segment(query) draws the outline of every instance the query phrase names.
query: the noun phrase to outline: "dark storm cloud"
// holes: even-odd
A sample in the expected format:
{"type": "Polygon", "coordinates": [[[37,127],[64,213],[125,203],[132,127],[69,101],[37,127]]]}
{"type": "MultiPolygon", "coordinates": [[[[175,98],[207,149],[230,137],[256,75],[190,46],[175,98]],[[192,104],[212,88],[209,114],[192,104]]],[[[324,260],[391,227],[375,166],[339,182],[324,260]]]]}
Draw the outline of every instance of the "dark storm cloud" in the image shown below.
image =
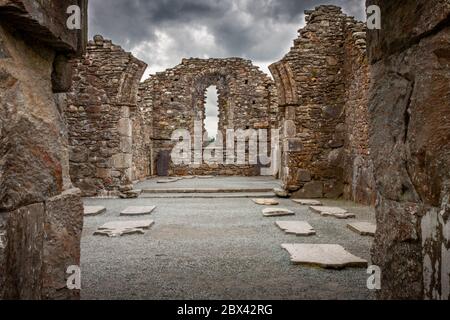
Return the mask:
{"type": "Polygon", "coordinates": [[[313,0],[161,0],[90,0],[90,35],[101,34],[134,53],[149,64],[152,72],[173,66],[180,62],[183,57],[219,57],[238,56],[250,59],[264,66],[281,58],[288,50],[297,34],[297,30],[302,26],[304,10],[311,9],[320,4],[333,4],[342,6],[347,13],[362,18],[364,0],[331,0],[325,1],[313,0]]]}

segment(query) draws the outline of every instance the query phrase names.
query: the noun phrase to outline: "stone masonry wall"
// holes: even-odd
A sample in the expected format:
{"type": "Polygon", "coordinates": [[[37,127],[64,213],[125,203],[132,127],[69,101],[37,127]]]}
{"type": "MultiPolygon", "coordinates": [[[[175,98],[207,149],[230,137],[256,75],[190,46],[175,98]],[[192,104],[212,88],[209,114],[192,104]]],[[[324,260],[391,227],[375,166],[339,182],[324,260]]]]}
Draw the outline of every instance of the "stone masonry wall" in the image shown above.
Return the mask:
{"type": "Polygon", "coordinates": [[[0,299],[78,299],[80,292],[66,288],[66,271],[69,266],[80,266],[80,244],[83,219],[83,208],[79,190],[72,187],[69,174],[67,132],[60,109],[64,104],[64,93],[70,86],[70,67],[67,63],[69,58],[79,54],[84,49],[87,30],[87,1],[9,0],[0,1],[0,299]],[[82,31],[69,31],[66,26],[66,11],[69,5],[78,4],[83,12],[82,31]]]}
{"type": "Polygon", "coordinates": [[[373,262],[382,269],[382,289],[378,297],[385,299],[450,299],[450,122],[449,118],[450,102],[450,0],[375,1],[371,0],[366,5],[376,4],[381,8],[382,29],[368,32],[368,50],[371,67],[371,85],[369,103],[370,127],[370,147],[375,170],[376,184],[379,197],[376,208],[378,228],[373,249],[373,262]]]}
{"type": "Polygon", "coordinates": [[[133,143],[133,127],[140,128],[142,122],[137,105],[138,85],[147,65],[118,46],[100,36],[96,36],[93,41],[89,41],[86,55],[81,59],[74,61],[74,67],[73,88],[69,96],[68,106],[65,113],[69,129],[70,157],[70,173],[74,184],[82,190],[84,195],[113,194],[119,191],[128,189],[133,179],[133,157],[144,157],[144,152],[139,144],[139,140],[133,143]]]}
{"type": "Polygon", "coordinates": [[[140,92],[143,110],[151,110],[152,120],[152,171],[161,174],[161,170],[157,164],[168,160],[167,175],[239,175],[250,176],[259,175],[260,171],[258,165],[221,165],[177,166],[168,158],[175,144],[170,140],[173,132],[178,129],[188,129],[194,136],[194,122],[198,121],[202,123],[205,118],[206,89],[213,85],[217,87],[219,98],[219,130],[226,138],[226,129],[242,130],[251,129],[268,129],[277,128],[276,91],[272,80],[249,61],[237,58],[227,59],[184,59],[180,65],[151,77],[141,85],[140,92]]]}
{"type": "Polygon", "coordinates": [[[344,198],[358,203],[370,205],[375,205],[376,199],[376,195],[373,168],[373,164],[370,155],[369,136],[368,100],[369,82],[370,78],[369,73],[369,65],[367,60],[366,43],[366,24],[359,22],[355,22],[353,18],[348,17],[346,23],[345,31],[344,58],[344,82],[345,86],[344,125],[336,128],[336,134],[341,134],[344,141],[343,155],[340,166],[343,168],[344,194],[344,198]]]}
{"type": "Polygon", "coordinates": [[[365,58],[365,31],[362,24],[343,14],[340,8],[333,6],[319,6],[314,10],[305,12],[307,25],[299,31],[300,35],[287,55],[280,61],[270,66],[278,89],[280,118],[283,136],[282,148],[281,175],[284,187],[295,197],[310,198],[338,198],[342,196],[366,203],[373,203],[372,174],[368,153],[367,120],[366,99],[368,78],[367,73],[367,62],[365,58]]]}

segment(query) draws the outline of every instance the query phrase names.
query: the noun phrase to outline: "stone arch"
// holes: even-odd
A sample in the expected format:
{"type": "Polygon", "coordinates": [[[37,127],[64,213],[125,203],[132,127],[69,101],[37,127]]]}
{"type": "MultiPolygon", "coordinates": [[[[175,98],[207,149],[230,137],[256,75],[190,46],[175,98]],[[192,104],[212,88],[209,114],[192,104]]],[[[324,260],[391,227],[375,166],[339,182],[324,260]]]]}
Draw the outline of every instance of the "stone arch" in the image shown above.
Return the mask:
{"type": "Polygon", "coordinates": [[[235,79],[235,74],[228,69],[224,68],[210,68],[212,69],[207,69],[195,76],[192,80],[194,90],[192,98],[192,108],[194,115],[196,121],[203,121],[205,118],[205,91],[211,86],[216,86],[218,94],[219,122],[218,129],[223,132],[228,128],[233,128],[233,122],[231,121],[234,117],[232,111],[227,102],[230,102],[230,82],[235,79]]]}

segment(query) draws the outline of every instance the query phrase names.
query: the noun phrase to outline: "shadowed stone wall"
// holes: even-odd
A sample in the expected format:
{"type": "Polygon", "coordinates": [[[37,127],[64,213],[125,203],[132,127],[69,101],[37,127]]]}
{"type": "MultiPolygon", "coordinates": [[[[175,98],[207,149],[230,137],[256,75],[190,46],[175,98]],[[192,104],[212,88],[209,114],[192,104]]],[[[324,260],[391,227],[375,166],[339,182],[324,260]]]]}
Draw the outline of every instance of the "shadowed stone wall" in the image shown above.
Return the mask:
{"type": "MultiPolygon", "coordinates": [[[[153,76],[142,84],[140,88],[141,102],[143,110],[147,110],[152,117],[152,162],[153,172],[157,173],[157,163],[162,154],[170,154],[175,144],[171,140],[172,133],[178,129],[190,130],[192,138],[194,135],[194,121],[204,122],[205,116],[206,89],[211,86],[216,86],[218,91],[219,122],[218,127],[225,140],[227,129],[241,130],[252,129],[267,129],[270,134],[270,129],[277,129],[276,89],[272,80],[249,61],[237,57],[227,59],[184,59],[180,65],[153,76]]],[[[170,160],[167,175],[202,175],[206,174],[255,176],[260,174],[260,168],[256,165],[210,165],[204,164],[196,167],[190,166],[175,165],[170,160]]]]}
{"type": "Polygon", "coordinates": [[[367,125],[367,105],[368,67],[365,55],[365,25],[342,13],[340,8],[333,6],[320,6],[314,10],[305,12],[307,25],[299,31],[300,35],[287,55],[280,61],[270,66],[279,92],[279,118],[282,128],[282,147],[281,176],[284,188],[291,192],[294,197],[309,198],[338,198],[342,196],[363,203],[372,204],[375,200],[372,167],[369,156],[367,125]]]}
{"type": "Polygon", "coordinates": [[[368,1],[367,5],[377,4],[382,9],[382,30],[368,32],[368,50],[371,67],[371,84],[369,104],[370,128],[370,145],[379,197],[376,210],[378,226],[373,252],[373,262],[382,268],[382,289],[378,297],[385,299],[401,299],[405,298],[420,299],[450,299],[450,119],[450,0],[419,0],[397,1],[368,1]]]}
{"type": "Polygon", "coordinates": [[[86,55],[82,58],[74,61],[73,89],[69,95],[68,105],[65,114],[69,129],[70,155],[70,173],[74,184],[82,190],[84,195],[115,194],[120,191],[127,191],[136,175],[141,176],[147,173],[139,157],[145,157],[146,149],[144,140],[145,125],[137,105],[138,85],[147,65],[126,52],[120,47],[100,36],[95,36],[93,41],[89,41],[86,55]],[[140,163],[133,173],[133,157],[136,163],[140,163]],[[137,132],[143,131],[142,136],[133,135],[133,129],[137,132]]]}
{"type": "Polygon", "coordinates": [[[87,1],[56,1],[0,0],[0,194],[0,299],[79,299],[79,291],[66,289],[66,270],[70,265],[80,265],[80,242],[83,219],[83,209],[79,189],[73,189],[69,175],[67,132],[61,112],[65,102],[64,92],[70,89],[70,67],[67,62],[69,58],[81,53],[84,48],[87,29],[87,1]],[[83,22],[81,31],[69,31],[66,26],[67,8],[76,3],[82,8],[83,22]]]}

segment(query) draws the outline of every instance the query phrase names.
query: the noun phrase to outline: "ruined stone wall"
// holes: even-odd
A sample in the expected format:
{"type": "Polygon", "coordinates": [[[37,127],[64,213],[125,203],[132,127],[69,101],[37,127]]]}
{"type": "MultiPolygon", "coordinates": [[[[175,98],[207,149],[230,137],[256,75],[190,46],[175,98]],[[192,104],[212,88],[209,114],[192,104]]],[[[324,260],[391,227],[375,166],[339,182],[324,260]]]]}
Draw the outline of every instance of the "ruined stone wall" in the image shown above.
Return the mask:
{"type": "MultiPolygon", "coordinates": [[[[152,110],[152,171],[161,174],[161,169],[157,165],[169,157],[174,145],[171,139],[172,133],[179,128],[189,130],[194,135],[194,121],[204,122],[205,115],[206,90],[211,86],[216,86],[218,91],[219,119],[219,130],[225,139],[227,129],[241,130],[252,129],[266,129],[277,128],[276,91],[272,80],[249,61],[237,58],[227,59],[184,59],[180,65],[151,77],[141,85],[140,92],[143,110],[152,110]]],[[[200,175],[204,174],[227,175],[239,175],[252,176],[261,174],[258,165],[209,165],[203,164],[196,167],[190,166],[175,165],[169,160],[167,175],[200,175]]]]}
{"type": "Polygon", "coordinates": [[[0,299],[79,299],[79,291],[66,289],[66,270],[71,265],[80,266],[80,244],[83,219],[83,209],[79,190],[72,187],[69,175],[67,132],[60,109],[64,104],[64,94],[70,84],[70,66],[66,63],[70,57],[80,53],[85,46],[87,1],[44,1],[18,0],[0,2],[0,299]],[[66,10],[72,4],[78,4],[82,9],[84,21],[81,31],[69,31],[66,26],[66,10]]]}
{"type": "Polygon", "coordinates": [[[93,41],[88,41],[87,52],[83,58],[74,61],[73,89],[69,95],[68,105],[65,114],[69,129],[70,157],[70,173],[74,184],[82,190],[84,195],[113,194],[122,188],[128,188],[133,179],[133,155],[139,157],[144,156],[139,140],[133,143],[133,126],[137,129],[143,124],[133,124],[133,118],[138,122],[142,122],[138,114],[137,101],[138,86],[146,65],[118,46],[100,36],[96,36],[93,41]]]}
{"type": "Polygon", "coordinates": [[[340,8],[333,6],[320,6],[314,10],[305,12],[306,26],[299,31],[300,35],[287,55],[280,61],[270,66],[278,89],[280,118],[283,130],[281,174],[284,188],[292,192],[294,197],[313,198],[338,198],[342,196],[364,202],[373,202],[373,192],[370,180],[372,174],[368,160],[366,103],[367,85],[367,62],[364,58],[364,30],[362,24],[343,14],[340,8]]]}
{"type": "Polygon", "coordinates": [[[368,101],[369,79],[369,65],[367,60],[366,43],[366,24],[359,22],[355,22],[353,18],[347,18],[345,31],[346,35],[344,47],[344,64],[343,69],[344,73],[345,95],[344,116],[345,118],[344,125],[336,127],[336,133],[341,135],[344,142],[343,155],[340,166],[344,169],[343,173],[344,189],[344,198],[358,203],[370,205],[375,205],[376,199],[375,183],[373,172],[373,164],[370,157],[369,136],[368,101]]]}
{"type": "Polygon", "coordinates": [[[369,103],[370,129],[370,145],[379,197],[376,210],[378,228],[373,249],[373,263],[381,267],[382,273],[382,289],[378,297],[385,299],[423,299],[450,299],[450,123],[448,114],[450,109],[450,0],[376,1],[370,0],[367,4],[381,7],[382,29],[368,32],[368,50],[371,67],[371,85],[369,103]]]}
{"type": "Polygon", "coordinates": [[[139,181],[152,176],[151,167],[151,139],[150,141],[152,124],[151,122],[152,116],[147,110],[141,109],[138,103],[138,107],[131,113],[132,129],[132,139],[133,143],[132,148],[132,181],[139,181]]]}

